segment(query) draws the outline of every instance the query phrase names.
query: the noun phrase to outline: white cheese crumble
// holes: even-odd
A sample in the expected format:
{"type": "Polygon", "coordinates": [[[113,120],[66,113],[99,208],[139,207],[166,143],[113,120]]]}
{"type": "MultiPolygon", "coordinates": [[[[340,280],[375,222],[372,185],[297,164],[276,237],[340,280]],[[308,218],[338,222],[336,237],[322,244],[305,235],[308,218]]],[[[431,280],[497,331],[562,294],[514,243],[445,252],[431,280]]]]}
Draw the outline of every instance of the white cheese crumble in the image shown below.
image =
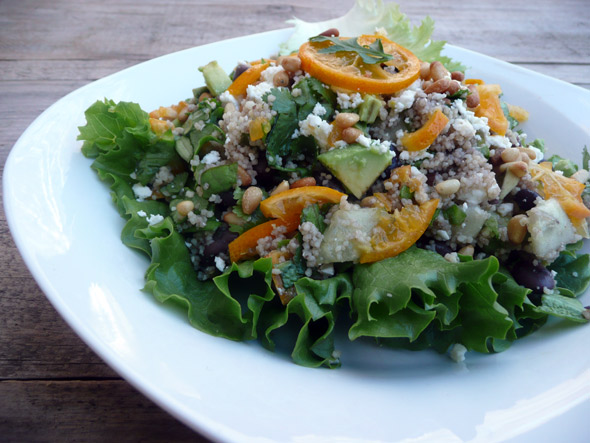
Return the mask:
{"type": "Polygon", "coordinates": [[[162,215],[158,214],[151,214],[146,220],[150,226],[157,224],[164,220],[164,218],[162,215]]]}
{"type": "Polygon", "coordinates": [[[465,359],[465,353],[467,352],[467,348],[463,345],[459,343],[454,343],[451,347],[449,351],[449,355],[452,360],[458,363],[464,361],[465,359]]]}
{"type": "Polygon", "coordinates": [[[313,113],[308,115],[305,119],[299,122],[300,133],[305,136],[313,136],[318,144],[322,148],[326,148],[328,144],[328,138],[332,130],[332,126],[327,122],[313,113]]]}
{"type": "Polygon", "coordinates": [[[376,152],[382,154],[389,152],[391,143],[388,141],[383,141],[371,139],[367,137],[363,134],[360,134],[356,140],[356,142],[363,146],[376,152]]]}
{"type": "Polygon", "coordinates": [[[327,111],[324,106],[317,102],[312,111],[312,112],[314,115],[321,116],[325,115],[327,112],[327,111]]]}
{"type": "Polygon", "coordinates": [[[142,186],[141,184],[137,183],[133,185],[132,189],[138,201],[142,201],[152,196],[152,190],[147,186],[142,186]]]}
{"type": "Polygon", "coordinates": [[[513,145],[512,144],[508,138],[504,136],[498,135],[492,135],[494,136],[489,136],[487,137],[487,141],[490,145],[491,146],[495,146],[501,148],[505,148],[505,149],[509,148],[513,145]]]}
{"type": "Polygon", "coordinates": [[[220,160],[220,156],[219,152],[215,151],[211,151],[203,157],[202,162],[203,163],[209,165],[216,163],[220,160]]]}
{"type": "Polygon", "coordinates": [[[137,215],[141,217],[146,217],[147,215],[145,211],[141,210],[137,212],[137,215]]]}
{"type": "Polygon", "coordinates": [[[224,271],[226,267],[225,261],[220,257],[218,256],[217,255],[214,259],[216,268],[221,272],[225,272],[224,271]]]}

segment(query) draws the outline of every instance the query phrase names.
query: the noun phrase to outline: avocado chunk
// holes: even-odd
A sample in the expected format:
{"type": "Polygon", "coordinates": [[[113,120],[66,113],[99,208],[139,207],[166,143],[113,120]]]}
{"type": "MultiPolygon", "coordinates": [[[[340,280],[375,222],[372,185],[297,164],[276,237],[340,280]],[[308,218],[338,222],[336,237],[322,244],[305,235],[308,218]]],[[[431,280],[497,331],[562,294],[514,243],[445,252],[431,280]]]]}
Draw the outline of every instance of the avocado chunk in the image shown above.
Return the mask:
{"type": "Polygon", "coordinates": [[[360,199],[367,190],[375,181],[384,170],[389,166],[394,155],[394,151],[381,152],[375,149],[365,147],[358,144],[353,144],[344,148],[331,150],[318,156],[318,160],[356,197],[360,199]]]}
{"type": "Polygon", "coordinates": [[[371,232],[378,223],[381,217],[385,216],[386,212],[380,208],[360,208],[358,209],[339,209],[332,215],[330,223],[324,234],[319,253],[318,262],[322,264],[328,263],[352,261],[358,262],[362,251],[370,247],[371,232]]]}
{"type": "Polygon", "coordinates": [[[216,61],[212,61],[206,65],[198,68],[203,74],[207,87],[213,96],[218,96],[226,90],[232,83],[231,79],[216,61]]]}
{"type": "Polygon", "coordinates": [[[369,124],[374,123],[379,114],[380,110],[384,105],[384,101],[380,98],[372,94],[368,94],[364,96],[363,101],[359,107],[358,113],[360,120],[369,124]]]}

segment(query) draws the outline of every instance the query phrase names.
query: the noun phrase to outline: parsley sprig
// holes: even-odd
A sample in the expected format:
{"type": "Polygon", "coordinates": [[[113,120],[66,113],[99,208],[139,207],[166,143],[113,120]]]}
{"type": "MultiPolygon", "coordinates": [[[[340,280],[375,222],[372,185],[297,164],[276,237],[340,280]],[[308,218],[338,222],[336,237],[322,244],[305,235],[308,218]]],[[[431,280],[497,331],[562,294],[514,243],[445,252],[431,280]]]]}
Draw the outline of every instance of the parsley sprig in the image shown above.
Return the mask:
{"type": "Polygon", "coordinates": [[[370,64],[383,63],[392,60],[393,56],[384,52],[384,51],[381,39],[377,39],[369,45],[360,45],[358,42],[358,38],[353,38],[342,40],[336,37],[331,37],[318,35],[309,39],[313,43],[329,41],[333,44],[321,49],[317,52],[322,53],[353,52],[357,53],[362,59],[365,64],[370,64]]]}

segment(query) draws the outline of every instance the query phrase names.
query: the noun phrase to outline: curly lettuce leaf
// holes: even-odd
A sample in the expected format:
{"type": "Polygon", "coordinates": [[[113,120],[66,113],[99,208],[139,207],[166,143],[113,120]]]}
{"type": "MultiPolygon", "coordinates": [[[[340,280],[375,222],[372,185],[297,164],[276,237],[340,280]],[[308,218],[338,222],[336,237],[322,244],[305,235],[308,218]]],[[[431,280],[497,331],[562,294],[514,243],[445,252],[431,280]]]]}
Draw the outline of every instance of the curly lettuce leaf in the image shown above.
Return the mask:
{"type": "Polygon", "coordinates": [[[441,52],[446,42],[432,40],[431,37],[434,30],[434,22],[430,17],[426,17],[419,26],[412,26],[407,16],[399,11],[399,5],[392,3],[384,3],[380,0],[357,0],[352,9],[342,17],[321,22],[309,23],[296,18],[287,22],[295,25],[294,32],[288,41],[281,45],[280,55],[285,55],[297,50],[308,39],[321,33],[330,28],[337,28],[342,36],[358,36],[364,34],[373,34],[377,28],[383,28],[390,39],[412,51],[420,59],[431,62],[436,60],[440,61],[451,71],[459,70],[463,71],[467,68],[460,63],[442,55],[441,52]]]}
{"type": "Polygon", "coordinates": [[[340,365],[338,354],[334,349],[334,328],[336,316],[337,305],[341,303],[347,303],[351,296],[353,287],[348,274],[340,274],[334,277],[324,280],[315,280],[305,277],[300,279],[295,283],[296,295],[286,307],[275,305],[267,305],[261,316],[260,324],[263,331],[262,342],[265,347],[274,350],[275,343],[272,337],[277,330],[284,327],[289,323],[298,331],[294,343],[291,339],[290,346],[292,350],[291,355],[295,363],[309,367],[325,366],[330,368],[334,368],[340,365]]]}
{"type": "MultiPolygon", "coordinates": [[[[137,235],[150,240],[151,248],[151,263],[147,270],[144,290],[152,294],[160,302],[171,302],[184,307],[187,311],[189,320],[192,326],[209,334],[235,340],[252,340],[253,316],[249,306],[244,307],[240,301],[223,291],[212,281],[203,282],[198,280],[182,236],[176,232],[170,218],[166,218],[163,222],[137,231],[137,235]]],[[[242,270],[238,274],[248,275],[248,270],[242,270]]],[[[265,288],[262,297],[268,296],[265,288]]],[[[236,272],[235,268],[231,268],[229,273],[236,272]]],[[[253,272],[257,266],[253,266],[249,269],[253,272]]]]}
{"type": "Polygon", "coordinates": [[[459,263],[450,263],[435,253],[413,247],[398,256],[371,264],[355,266],[353,277],[355,289],[352,300],[356,320],[348,332],[351,341],[361,336],[392,338],[403,338],[413,341],[437,318],[437,330],[461,328],[461,342],[469,349],[488,352],[487,343],[489,338],[496,337],[504,340],[513,324],[506,310],[497,301],[497,295],[490,281],[500,266],[496,258],[459,263]]]}

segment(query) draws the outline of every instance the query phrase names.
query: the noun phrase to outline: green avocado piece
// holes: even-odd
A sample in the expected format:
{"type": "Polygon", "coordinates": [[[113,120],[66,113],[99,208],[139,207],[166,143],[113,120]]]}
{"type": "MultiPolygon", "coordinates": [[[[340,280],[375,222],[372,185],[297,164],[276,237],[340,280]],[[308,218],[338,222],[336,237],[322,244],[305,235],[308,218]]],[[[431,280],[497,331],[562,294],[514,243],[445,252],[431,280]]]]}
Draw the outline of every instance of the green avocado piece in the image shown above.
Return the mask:
{"type": "Polygon", "coordinates": [[[365,147],[358,144],[352,144],[344,148],[331,150],[318,156],[318,160],[356,197],[360,199],[367,190],[375,181],[384,170],[389,166],[394,155],[393,151],[389,151],[382,153],[375,149],[365,147]]]}
{"type": "Polygon", "coordinates": [[[224,92],[231,85],[232,81],[223,69],[215,60],[206,65],[198,68],[203,74],[207,87],[213,96],[218,96],[224,92]]]}

